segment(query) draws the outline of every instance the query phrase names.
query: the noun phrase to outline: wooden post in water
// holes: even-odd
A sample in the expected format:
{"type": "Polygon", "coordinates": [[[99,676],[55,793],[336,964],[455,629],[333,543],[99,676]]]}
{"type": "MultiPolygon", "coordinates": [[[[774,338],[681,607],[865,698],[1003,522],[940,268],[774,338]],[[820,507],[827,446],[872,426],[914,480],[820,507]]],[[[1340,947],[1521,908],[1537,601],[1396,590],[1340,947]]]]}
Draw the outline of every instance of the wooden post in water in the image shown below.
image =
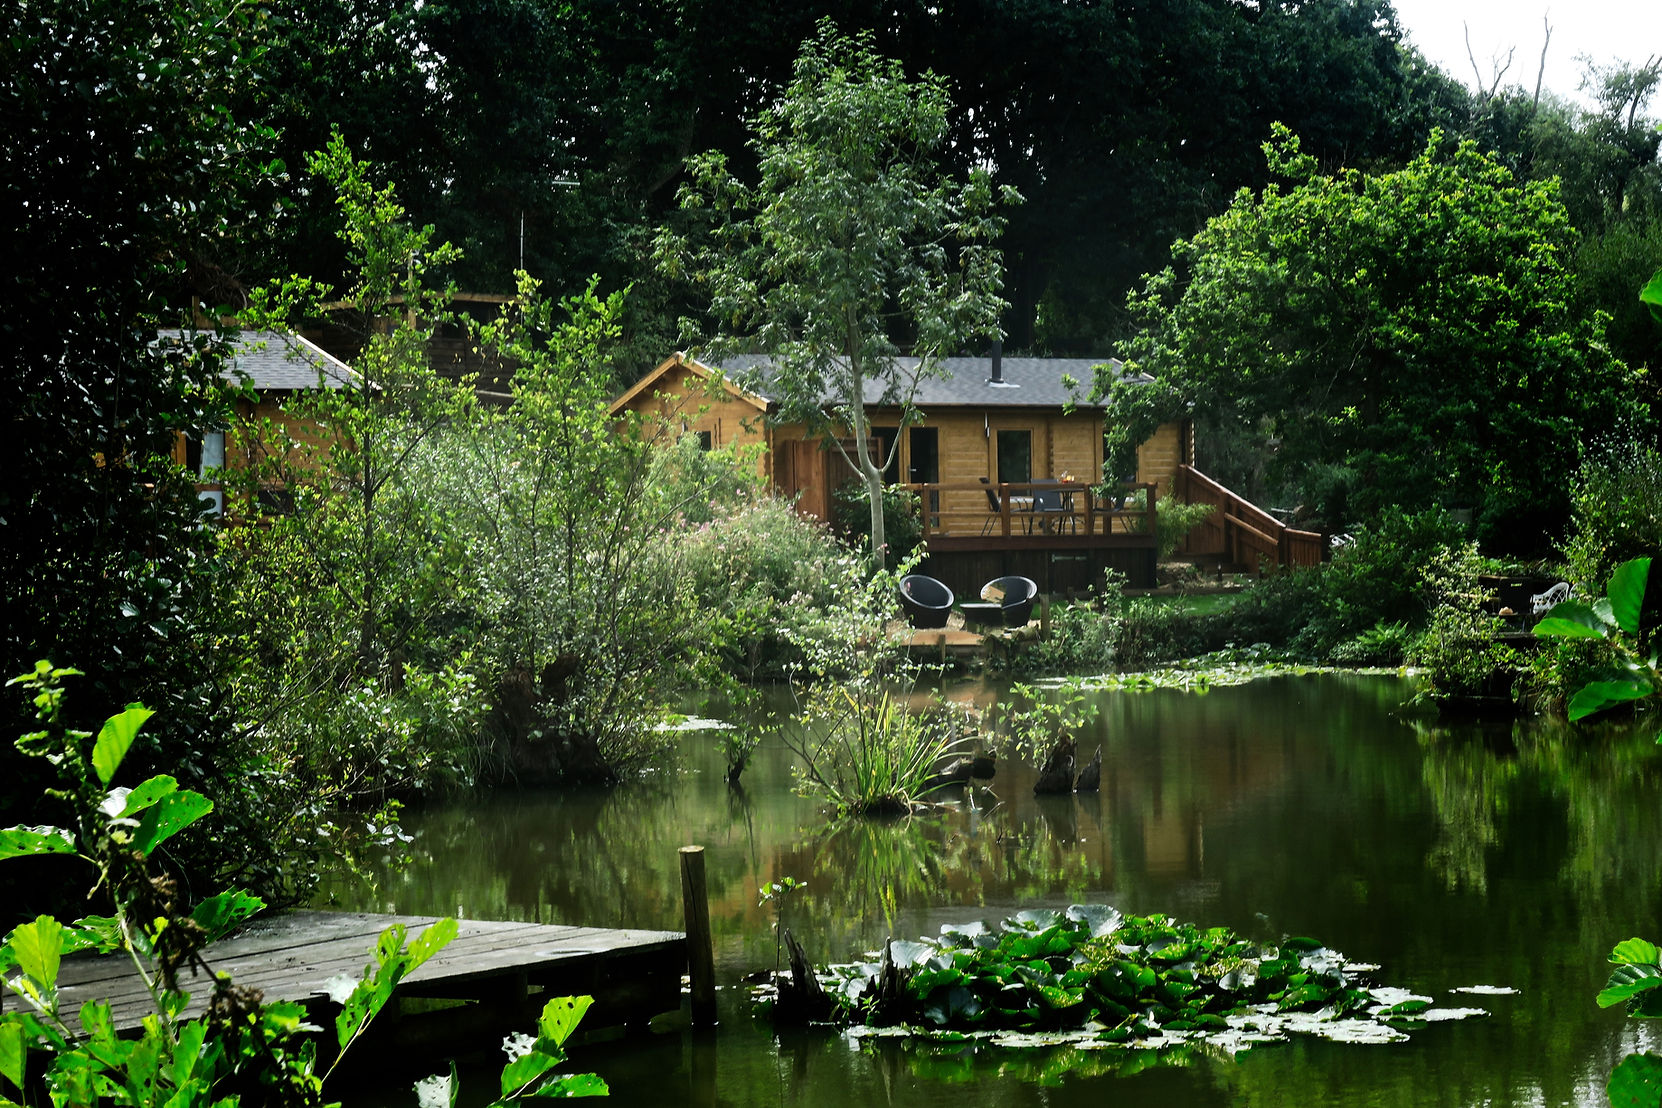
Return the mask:
{"type": "Polygon", "coordinates": [[[679,850],[680,859],[691,998],[691,1013],[694,1027],[711,1027],[717,1023],[712,942],[707,899],[703,846],[685,846],[679,850]]]}

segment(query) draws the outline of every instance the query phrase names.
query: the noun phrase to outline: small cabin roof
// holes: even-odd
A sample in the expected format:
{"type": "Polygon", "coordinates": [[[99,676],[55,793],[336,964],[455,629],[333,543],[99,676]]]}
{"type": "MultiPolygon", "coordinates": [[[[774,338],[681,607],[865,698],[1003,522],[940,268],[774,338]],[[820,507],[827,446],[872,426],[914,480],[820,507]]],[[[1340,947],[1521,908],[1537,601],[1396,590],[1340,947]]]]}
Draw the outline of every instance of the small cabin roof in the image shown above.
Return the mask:
{"type": "MultiPolygon", "coordinates": [[[[231,353],[222,366],[221,376],[229,382],[246,382],[258,391],[306,391],[320,388],[336,389],[358,384],[359,376],[349,365],[302,336],[269,331],[233,332],[231,353]]],[[[184,332],[174,329],[157,332],[161,342],[184,342],[184,332]]]]}

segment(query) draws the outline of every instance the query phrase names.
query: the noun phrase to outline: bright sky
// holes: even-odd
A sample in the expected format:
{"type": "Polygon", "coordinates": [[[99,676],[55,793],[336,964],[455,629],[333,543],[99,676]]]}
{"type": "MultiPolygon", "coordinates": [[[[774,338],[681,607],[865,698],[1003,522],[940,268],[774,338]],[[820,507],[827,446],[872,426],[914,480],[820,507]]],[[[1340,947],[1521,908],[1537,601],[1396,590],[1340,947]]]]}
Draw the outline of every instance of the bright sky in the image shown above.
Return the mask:
{"type": "Polygon", "coordinates": [[[1492,79],[1496,57],[1504,64],[1508,49],[1517,48],[1502,83],[1534,90],[1544,38],[1543,15],[1553,30],[1547,50],[1544,88],[1586,105],[1578,89],[1583,69],[1576,56],[1586,54],[1602,65],[1619,59],[1640,66],[1654,55],[1662,55],[1662,4],[1652,0],[1475,0],[1393,0],[1400,22],[1408,38],[1432,61],[1470,87],[1474,82],[1473,68],[1466,49],[1465,28],[1469,26],[1472,53],[1487,85],[1492,79]]]}

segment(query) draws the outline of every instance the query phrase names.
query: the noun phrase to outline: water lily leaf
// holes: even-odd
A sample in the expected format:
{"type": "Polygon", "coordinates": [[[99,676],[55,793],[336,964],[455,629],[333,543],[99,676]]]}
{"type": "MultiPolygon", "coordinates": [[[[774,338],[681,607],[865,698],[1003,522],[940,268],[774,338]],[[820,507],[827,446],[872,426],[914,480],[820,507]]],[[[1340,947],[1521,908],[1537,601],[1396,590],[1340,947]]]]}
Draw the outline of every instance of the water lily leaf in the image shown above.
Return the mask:
{"type": "Polygon", "coordinates": [[[1655,944],[1644,939],[1635,937],[1617,944],[1609,956],[1609,961],[1618,964],[1643,965],[1654,965],[1662,963],[1662,950],[1655,944]]]}
{"type": "Polygon", "coordinates": [[[1622,1060],[1613,1070],[1607,1084],[1607,1095],[1612,1108],[1638,1108],[1655,1105],[1662,1101],[1662,1056],[1654,1054],[1632,1054],[1622,1060]]]}
{"type": "Polygon", "coordinates": [[[63,828],[42,825],[31,827],[20,826],[0,830],[0,859],[32,855],[74,853],[75,849],[73,833],[63,828]]]}
{"type": "Polygon", "coordinates": [[[1057,925],[1063,918],[1061,913],[1053,909],[1031,909],[1017,913],[1009,922],[1024,928],[1037,931],[1051,928],[1057,925]]]}
{"type": "Polygon", "coordinates": [[[1623,964],[1617,966],[1612,972],[1605,987],[1597,995],[1597,1002],[1600,1007],[1611,1007],[1643,992],[1662,986],[1662,966],[1655,965],[1623,964]]]}
{"type": "Polygon", "coordinates": [[[1607,591],[1613,619],[1629,635],[1638,635],[1651,562],[1651,558],[1643,557],[1625,562],[1613,572],[1607,591]]]}
{"type": "Polygon", "coordinates": [[[1318,940],[1307,937],[1290,937],[1283,940],[1281,944],[1282,949],[1298,952],[1315,952],[1325,950],[1325,944],[1318,940]]]}
{"type": "Polygon", "coordinates": [[[1421,998],[1415,998],[1392,1005],[1382,1010],[1377,1014],[1382,1017],[1417,1015],[1426,1011],[1431,1008],[1431,1002],[1421,998]]]}
{"type": "Polygon", "coordinates": [[[1118,928],[1124,917],[1120,911],[1108,905],[1071,905],[1065,914],[1068,919],[1086,924],[1090,928],[1091,938],[1103,938],[1118,928]]]}
{"type": "Polygon", "coordinates": [[[1622,703],[1645,698],[1653,691],[1648,683],[1633,681],[1601,681],[1591,683],[1577,691],[1569,702],[1567,713],[1570,720],[1575,721],[1622,703]]]}
{"type": "Polygon", "coordinates": [[[894,940],[887,944],[891,961],[898,969],[907,969],[919,965],[935,954],[936,948],[923,943],[900,940],[894,940]]]}

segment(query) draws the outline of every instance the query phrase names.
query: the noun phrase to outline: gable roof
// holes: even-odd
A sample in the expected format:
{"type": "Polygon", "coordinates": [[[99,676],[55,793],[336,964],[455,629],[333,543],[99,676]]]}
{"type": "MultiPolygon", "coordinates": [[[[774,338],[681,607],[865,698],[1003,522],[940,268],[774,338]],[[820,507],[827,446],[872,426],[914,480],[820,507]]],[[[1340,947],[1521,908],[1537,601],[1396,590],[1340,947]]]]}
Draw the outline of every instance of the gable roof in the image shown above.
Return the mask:
{"type": "MultiPolygon", "coordinates": [[[[221,368],[221,378],[234,383],[246,382],[258,391],[306,391],[320,388],[337,389],[359,383],[358,374],[348,364],[301,336],[268,331],[234,332],[232,351],[221,368]]],[[[174,329],[158,331],[158,338],[163,342],[181,343],[186,340],[183,332],[174,329]]]]}
{"type": "MultiPolygon", "coordinates": [[[[920,381],[915,402],[922,409],[949,407],[1057,407],[1098,408],[1101,404],[1089,402],[1088,393],[1096,378],[1096,366],[1105,365],[1116,375],[1124,376],[1123,363],[1114,358],[1065,358],[1001,357],[999,382],[993,381],[993,359],[984,357],[947,357],[939,362],[946,374],[920,381]],[[1078,384],[1076,388],[1067,387],[1069,378],[1078,384]]],[[[756,390],[766,397],[773,366],[771,357],[763,355],[735,355],[724,360],[717,370],[740,380],[760,379],[756,390]]],[[[882,403],[882,382],[867,381],[865,403],[874,405],[882,403]]],[[[919,358],[905,357],[897,359],[908,370],[916,368],[919,358]]],[[[1145,382],[1153,379],[1138,375],[1127,379],[1145,382]]]]}
{"type": "Polygon", "coordinates": [[[674,367],[681,367],[706,381],[718,380],[721,386],[730,396],[754,407],[759,411],[765,412],[770,405],[767,399],[738,387],[725,375],[689,357],[683,353],[677,352],[666,359],[611,403],[609,413],[614,415],[637,397],[658,385],[674,367]]]}

